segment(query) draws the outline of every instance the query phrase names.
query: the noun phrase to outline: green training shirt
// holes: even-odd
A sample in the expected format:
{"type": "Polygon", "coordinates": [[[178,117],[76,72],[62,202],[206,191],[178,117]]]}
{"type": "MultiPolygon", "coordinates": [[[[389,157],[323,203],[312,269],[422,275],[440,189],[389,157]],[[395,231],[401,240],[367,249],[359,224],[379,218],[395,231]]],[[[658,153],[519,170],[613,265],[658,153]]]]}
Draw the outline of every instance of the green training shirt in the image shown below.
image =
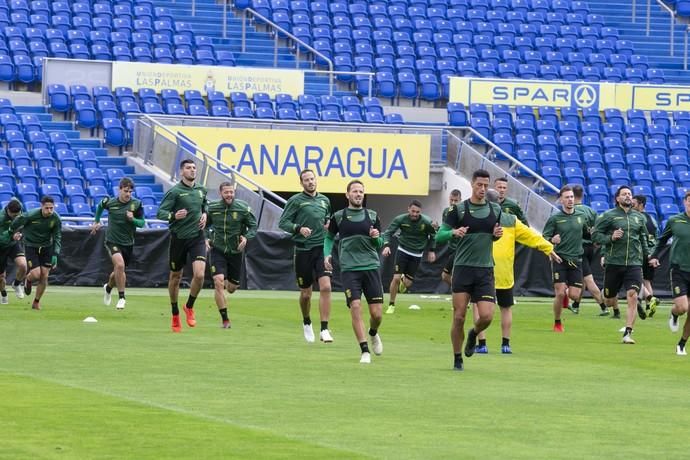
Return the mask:
{"type": "Polygon", "coordinates": [[[514,215],[523,223],[526,225],[529,225],[522,209],[518,203],[510,198],[506,197],[503,201],[499,203],[503,212],[514,215]]]}
{"type": "Polygon", "coordinates": [[[583,232],[587,224],[587,218],[583,212],[576,208],[572,214],[567,214],[562,210],[550,216],[545,225],[542,236],[550,242],[553,236],[560,235],[561,242],[554,247],[555,252],[562,258],[568,260],[581,261],[583,252],[583,232]]]}
{"type": "Polygon", "coordinates": [[[242,252],[237,249],[240,242],[240,236],[245,236],[248,240],[255,237],[257,228],[257,222],[248,203],[242,200],[236,199],[229,205],[222,199],[209,203],[208,210],[207,235],[210,241],[210,246],[219,250],[226,254],[236,254],[242,252]]]}
{"type": "Polygon", "coordinates": [[[330,201],[327,197],[317,192],[315,197],[303,192],[291,196],[285,206],[279,222],[279,228],[290,234],[295,244],[295,249],[299,251],[309,250],[315,247],[322,246],[326,232],[324,227],[332,213],[330,201]],[[311,228],[312,234],[306,239],[299,231],[301,227],[311,228]]]}
{"type": "Polygon", "coordinates": [[[39,248],[48,247],[52,247],[54,255],[59,255],[61,250],[61,219],[55,211],[50,217],[44,217],[40,208],[36,208],[23,215],[17,217],[12,223],[10,229],[12,233],[21,230],[25,246],[39,248]]]}
{"type": "Polygon", "coordinates": [[[170,230],[178,239],[189,239],[197,237],[201,235],[202,231],[199,227],[199,222],[203,213],[207,213],[207,190],[202,186],[195,184],[190,188],[181,181],[166,192],[157,212],[157,218],[168,221],[170,230]],[[176,220],[174,216],[176,212],[182,209],[186,209],[188,213],[184,219],[176,220]]]}
{"type": "Polygon", "coordinates": [[[667,244],[669,239],[673,238],[670,255],[670,264],[679,266],[680,270],[690,273],[690,217],[685,213],[680,213],[669,218],[663,231],[658,241],[653,257],[658,258],[662,248],[667,244]]]}
{"type": "Polygon", "coordinates": [[[388,226],[383,235],[384,246],[389,245],[395,234],[399,231],[398,238],[398,249],[412,256],[421,257],[426,247],[430,251],[434,251],[436,246],[435,237],[436,232],[429,217],[422,214],[416,221],[410,218],[409,214],[405,213],[397,216],[388,226]]]}
{"type": "Polygon", "coordinates": [[[99,223],[103,210],[108,210],[108,223],[106,231],[106,242],[113,243],[122,246],[134,246],[136,228],[142,228],[145,224],[143,207],[140,200],[132,198],[126,203],[121,202],[118,197],[105,197],[98,203],[95,215],[95,221],[99,223]],[[133,219],[129,220],[127,217],[127,212],[133,212],[133,219]]]}
{"type": "Polygon", "coordinates": [[[603,213],[597,218],[592,236],[593,242],[602,245],[602,253],[605,257],[606,264],[622,266],[640,266],[647,261],[647,255],[649,251],[647,243],[648,237],[645,216],[632,208],[626,213],[621,206],[617,206],[603,213]],[[623,229],[624,235],[619,239],[613,242],[612,233],[619,228],[623,229]]]}
{"type": "Polygon", "coordinates": [[[350,271],[378,270],[380,266],[378,250],[383,246],[383,237],[373,238],[369,236],[369,229],[372,227],[380,231],[381,227],[380,221],[376,211],[363,208],[356,209],[348,208],[336,212],[330,220],[328,230],[324,242],[324,256],[330,256],[335,236],[339,235],[340,239],[338,253],[341,272],[350,271]],[[345,216],[348,220],[348,228],[356,227],[352,223],[363,223],[353,232],[341,229],[345,216]],[[369,222],[364,222],[366,218],[369,222]]]}
{"type": "Polygon", "coordinates": [[[583,244],[592,244],[591,234],[596,221],[597,215],[596,211],[592,208],[586,205],[582,204],[576,204],[574,209],[581,211],[584,215],[586,220],[586,224],[585,228],[583,232],[583,244]]]}
{"type": "MultiPolygon", "coordinates": [[[[10,230],[13,220],[9,217],[6,206],[0,213],[0,251],[3,251],[13,246],[18,242],[13,239],[14,232],[10,230]]],[[[15,219],[21,216],[20,213],[15,219]]],[[[12,200],[19,201],[13,198],[12,200]]]]}
{"type": "MultiPolygon", "coordinates": [[[[449,240],[448,247],[449,245],[449,250],[454,251],[456,250],[459,241],[460,240],[456,238],[452,238],[449,240]]],[[[442,218],[441,223],[443,224],[446,220],[448,214],[453,208],[454,207],[450,206],[446,208],[445,208],[442,214],[442,218]]]]}
{"type": "MultiPolygon", "coordinates": [[[[483,268],[489,268],[494,266],[493,253],[493,243],[495,239],[492,233],[476,232],[471,231],[462,238],[453,237],[452,230],[460,227],[465,213],[464,201],[454,207],[449,211],[440,231],[436,234],[436,242],[440,243],[454,239],[458,241],[454,260],[454,266],[463,266],[483,268]]],[[[497,203],[474,204],[469,201],[469,212],[476,219],[488,218],[492,209],[495,218],[499,219],[502,213],[501,208],[497,203]]]]}

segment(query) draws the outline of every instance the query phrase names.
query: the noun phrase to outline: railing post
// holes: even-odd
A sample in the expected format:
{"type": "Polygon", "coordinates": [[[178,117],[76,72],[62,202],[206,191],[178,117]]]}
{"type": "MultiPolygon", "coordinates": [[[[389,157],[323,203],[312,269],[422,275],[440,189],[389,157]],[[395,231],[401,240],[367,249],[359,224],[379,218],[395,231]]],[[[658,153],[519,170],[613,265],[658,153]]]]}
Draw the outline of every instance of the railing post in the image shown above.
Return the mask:
{"type": "Polygon", "coordinates": [[[684,35],[684,70],[688,70],[688,35],[690,31],[690,25],[686,27],[684,35]]]}
{"type": "Polygon", "coordinates": [[[243,10],[242,15],[242,30],[241,45],[241,49],[242,53],[246,52],[246,21],[248,20],[246,11],[243,10]]]}
{"type": "Polygon", "coordinates": [[[275,30],[274,37],[274,59],[273,66],[277,68],[278,56],[278,32],[279,31],[275,30]]]}
{"type": "Polygon", "coordinates": [[[674,29],[675,19],[675,13],[671,13],[670,34],[670,56],[673,57],[674,55],[674,39],[675,33],[674,29]]]}
{"type": "Polygon", "coordinates": [[[647,13],[646,20],[647,18],[646,29],[646,36],[650,36],[650,28],[651,8],[651,0],[647,0],[647,13]]]}
{"type": "Polygon", "coordinates": [[[195,16],[196,14],[196,0],[192,0],[192,16],[195,16]]]}
{"type": "Polygon", "coordinates": [[[373,90],[373,76],[371,73],[368,77],[368,96],[370,97],[374,97],[373,90]]]}
{"type": "Polygon", "coordinates": [[[333,65],[329,65],[329,71],[330,69],[329,76],[329,95],[331,96],[333,95],[334,79],[334,70],[332,66],[333,65]]]}
{"type": "Polygon", "coordinates": [[[690,26],[685,27],[685,36],[683,41],[685,42],[685,46],[683,48],[683,70],[688,70],[688,32],[690,32],[690,26]]]}
{"type": "Polygon", "coordinates": [[[636,0],[632,0],[632,23],[636,23],[636,0]]]}
{"type": "Polygon", "coordinates": [[[227,12],[228,14],[227,8],[228,4],[228,0],[223,0],[223,38],[227,38],[227,12]]]}

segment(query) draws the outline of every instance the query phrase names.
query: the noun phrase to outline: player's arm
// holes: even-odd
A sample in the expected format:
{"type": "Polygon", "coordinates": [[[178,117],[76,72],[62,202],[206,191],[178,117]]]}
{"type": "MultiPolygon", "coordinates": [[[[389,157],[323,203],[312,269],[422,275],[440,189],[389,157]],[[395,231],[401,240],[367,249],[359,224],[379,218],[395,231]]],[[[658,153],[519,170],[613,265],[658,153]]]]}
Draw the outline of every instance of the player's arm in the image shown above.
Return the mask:
{"type": "Polygon", "coordinates": [[[458,214],[460,212],[457,206],[453,206],[447,214],[443,223],[440,228],[436,233],[435,240],[437,244],[441,244],[451,240],[453,237],[453,229],[459,225],[461,218],[458,214]]]}
{"type": "Polygon", "coordinates": [[[295,219],[298,209],[295,200],[289,198],[288,202],[287,202],[279,220],[279,228],[288,233],[293,235],[299,233],[300,226],[296,224],[295,219]]]}
{"type": "Polygon", "coordinates": [[[550,241],[552,237],[556,234],[555,221],[555,219],[551,216],[550,216],[544,226],[542,233],[543,238],[548,241],[550,241]]]}
{"type": "MultiPolygon", "coordinates": [[[[52,231],[53,243],[54,243],[53,248],[53,258],[57,258],[60,254],[61,250],[61,239],[62,235],[61,228],[61,220],[58,216],[54,214],[56,223],[53,227],[52,231]]],[[[55,266],[57,261],[56,260],[53,263],[55,266]]]]}
{"type": "Polygon", "coordinates": [[[602,246],[606,246],[612,242],[612,236],[609,232],[609,219],[606,213],[604,213],[597,218],[595,222],[594,228],[592,234],[592,241],[602,246]]]}
{"type": "Polygon", "coordinates": [[[333,215],[329,222],[329,226],[324,238],[324,257],[328,259],[331,255],[336,235],[338,234],[338,226],[337,219],[333,215]]]}
{"type": "Polygon", "coordinates": [[[516,216],[524,225],[529,226],[527,219],[524,213],[524,212],[520,206],[516,204],[516,216]]]}
{"type": "Polygon", "coordinates": [[[143,228],[145,225],[144,211],[141,202],[140,202],[138,207],[133,213],[133,217],[132,221],[137,228],[143,228]]]}
{"type": "Polygon", "coordinates": [[[436,239],[435,239],[437,231],[436,227],[432,224],[431,219],[428,219],[427,232],[427,250],[430,252],[435,252],[436,248],[436,239]]]}
{"type": "Polygon", "coordinates": [[[553,252],[554,246],[544,237],[537,232],[518,220],[515,221],[515,236],[516,242],[534,249],[538,250],[548,256],[553,252]]]}
{"type": "Polygon", "coordinates": [[[670,239],[673,235],[672,226],[674,220],[670,219],[667,222],[665,227],[661,235],[657,241],[655,248],[653,249],[651,259],[658,259],[661,251],[667,244],[670,239]]]}
{"type": "MultiPolygon", "coordinates": [[[[382,237],[383,245],[388,246],[393,236],[398,230],[400,227],[401,222],[405,215],[401,216],[396,216],[383,233],[382,237]]],[[[380,221],[379,224],[380,226],[380,221]]]]}
{"type": "Polygon", "coordinates": [[[108,197],[104,197],[103,199],[98,202],[95,213],[94,218],[95,223],[100,223],[100,220],[102,216],[103,212],[107,207],[107,203],[109,202],[109,198],[108,197]]]}
{"type": "Polygon", "coordinates": [[[172,188],[166,192],[160,205],[157,212],[157,217],[158,219],[167,221],[169,224],[175,221],[175,213],[173,212],[177,198],[177,192],[172,188]]]}
{"type": "Polygon", "coordinates": [[[373,236],[371,237],[373,241],[375,246],[377,249],[381,249],[384,245],[384,240],[380,233],[381,229],[381,223],[379,218],[377,214],[375,221],[374,222],[373,229],[379,232],[378,236],[374,237],[373,236]]]}
{"type": "Polygon", "coordinates": [[[247,239],[251,239],[256,236],[257,228],[258,227],[256,218],[253,213],[250,207],[247,207],[247,212],[245,216],[245,226],[246,232],[245,230],[244,235],[247,239]]]}

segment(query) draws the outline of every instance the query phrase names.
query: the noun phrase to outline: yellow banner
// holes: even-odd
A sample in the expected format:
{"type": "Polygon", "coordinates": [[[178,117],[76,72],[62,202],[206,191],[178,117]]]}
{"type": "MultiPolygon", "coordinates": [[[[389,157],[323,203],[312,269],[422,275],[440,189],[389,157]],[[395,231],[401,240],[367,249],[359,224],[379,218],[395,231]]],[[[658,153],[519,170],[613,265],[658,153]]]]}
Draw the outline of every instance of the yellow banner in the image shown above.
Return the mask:
{"type": "MultiPolygon", "coordinates": [[[[631,108],[642,110],[690,111],[690,87],[686,86],[646,85],[627,85],[632,87],[630,98],[627,105],[631,108]]],[[[621,95],[620,99],[621,104],[625,104],[625,99],[621,95]]],[[[625,86],[619,83],[619,87],[625,86]]]]}
{"type": "Polygon", "coordinates": [[[616,102],[615,91],[615,84],[605,83],[575,82],[561,82],[526,80],[488,79],[461,77],[452,77],[450,81],[450,101],[466,104],[477,103],[492,105],[501,104],[514,106],[523,105],[538,107],[571,107],[583,109],[591,107],[603,109],[614,106],[616,102]]]}
{"type": "MultiPolygon", "coordinates": [[[[365,184],[365,193],[395,195],[427,195],[429,191],[429,176],[431,137],[427,135],[411,134],[395,134],[278,130],[166,126],[186,139],[184,143],[200,149],[270,190],[280,192],[296,192],[302,190],[298,173],[305,168],[314,170],[318,178],[318,191],[325,193],[344,193],[348,182],[357,178],[365,184]]],[[[223,166],[218,163],[213,166],[224,172],[223,166]]],[[[159,133],[169,138],[173,137],[159,129],[159,133]]]]}
{"type": "Polygon", "coordinates": [[[140,88],[154,88],[158,94],[163,89],[171,88],[176,89],[181,93],[185,90],[199,90],[204,94],[212,90],[223,92],[226,96],[233,92],[245,92],[250,98],[254,93],[261,92],[267,93],[272,97],[279,93],[286,93],[296,97],[304,92],[304,74],[300,70],[265,68],[165,64],[113,61],[112,66],[112,88],[122,86],[129,87],[136,91],[140,88]]]}

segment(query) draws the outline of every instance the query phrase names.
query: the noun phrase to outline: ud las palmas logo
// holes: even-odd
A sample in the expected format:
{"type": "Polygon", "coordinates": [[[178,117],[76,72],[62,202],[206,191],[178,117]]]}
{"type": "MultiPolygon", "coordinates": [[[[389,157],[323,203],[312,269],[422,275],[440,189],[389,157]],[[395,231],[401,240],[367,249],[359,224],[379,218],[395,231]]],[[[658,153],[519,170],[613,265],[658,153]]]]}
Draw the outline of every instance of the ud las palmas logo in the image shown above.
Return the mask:
{"type": "Polygon", "coordinates": [[[573,95],[573,99],[576,105],[581,108],[588,108],[594,106],[597,102],[597,92],[595,88],[591,85],[580,85],[576,86],[574,85],[573,95]]]}

